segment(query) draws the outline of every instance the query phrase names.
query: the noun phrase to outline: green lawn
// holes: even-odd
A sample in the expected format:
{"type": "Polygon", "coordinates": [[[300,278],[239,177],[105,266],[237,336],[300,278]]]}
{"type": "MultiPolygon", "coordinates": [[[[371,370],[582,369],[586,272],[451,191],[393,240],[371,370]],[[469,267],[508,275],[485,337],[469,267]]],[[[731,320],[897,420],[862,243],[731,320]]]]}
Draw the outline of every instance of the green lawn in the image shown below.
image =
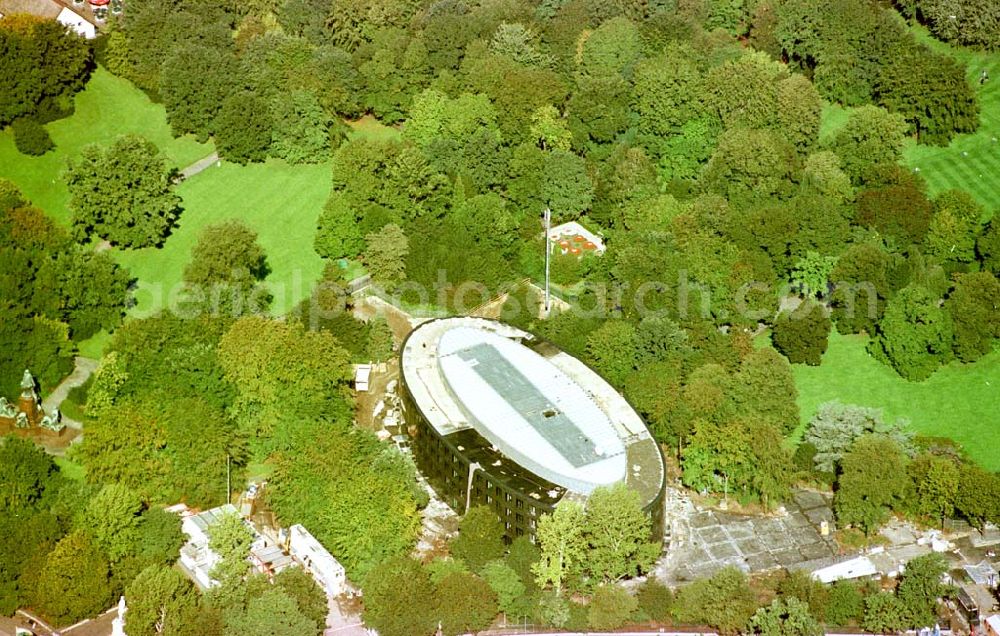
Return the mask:
{"type": "Polygon", "coordinates": [[[85,480],[85,469],[82,465],[71,460],[63,456],[58,456],[53,458],[61,473],[66,477],[72,480],[82,482],[85,480]]]}
{"type": "Polygon", "coordinates": [[[1000,207],[1000,124],[1000,53],[987,53],[951,47],[932,38],[924,28],[915,29],[918,39],[934,50],[949,54],[967,66],[966,75],[978,92],[980,105],[980,127],[975,133],[956,137],[948,147],[924,146],[910,143],[904,151],[904,160],[908,166],[919,169],[928,183],[930,195],[952,188],[965,189],[987,208],[988,215],[1000,207]],[[982,86],[978,81],[983,69],[988,70],[991,79],[982,86]]]}
{"type": "Polygon", "coordinates": [[[808,421],[821,403],[836,399],[842,402],[881,408],[889,419],[903,417],[909,419],[914,430],[923,435],[948,437],[960,443],[974,460],[992,470],[1000,470],[1000,416],[996,408],[998,391],[1000,387],[1000,352],[994,352],[971,366],[954,363],[940,369],[928,380],[921,382],[908,382],[897,375],[893,370],[870,357],[865,350],[866,336],[842,336],[833,332],[830,339],[830,346],[820,366],[793,365],[803,422],[808,421]]]}
{"type": "Polygon", "coordinates": [[[170,305],[171,293],[176,294],[186,264],[201,229],[212,223],[232,218],[241,219],[257,231],[271,270],[266,282],[274,295],[273,310],[277,313],[284,312],[306,297],[321,273],[323,264],[312,248],[317,218],[331,188],[330,164],[292,166],[280,160],[270,160],[266,163],[243,166],[225,163],[219,167],[213,166],[180,184],[177,190],[182,197],[184,210],[178,225],[163,247],[134,250],[114,250],[113,255],[140,281],[133,315],[141,316],[170,305]]]}
{"type": "Polygon", "coordinates": [[[120,134],[137,133],[154,142],[172,166],[183,167],[212,153],[212,144],[199,144],[191,136],[173,139],[162,106],[151,102],[146,95],[129,82],[99,67],[95,72],[84,90],[76,96],[74,115],[51,123],[46,126],[57,148],[41,157],[30,157],[17,153],[10,130],[0,131],[0,176],[12,180],[32,202],[57,220],[68,223],[69,215],[67,209],[68,193],[59,175],[67,158],[77,156],[83,146],[89,143],[107,143],[120,134]]]}

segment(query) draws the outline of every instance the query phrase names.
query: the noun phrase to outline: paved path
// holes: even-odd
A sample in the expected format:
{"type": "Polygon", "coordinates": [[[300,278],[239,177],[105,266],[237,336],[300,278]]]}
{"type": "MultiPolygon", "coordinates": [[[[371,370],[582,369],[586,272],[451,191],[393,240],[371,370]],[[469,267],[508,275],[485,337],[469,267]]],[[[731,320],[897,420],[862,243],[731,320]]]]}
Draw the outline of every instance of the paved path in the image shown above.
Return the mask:
{"type": "MultiPolygon", "coordinates": [[[[48,396],[43,399],[42,405],[45,412],[51,414],[56,408],[60,407],[62,403],[67,397],[70,390],[83,384],[88,380],[99,364],[98,360],[77,355],[75,359],[75,367],[72,373],[64,379],[48,396]]],[[[82,424],[73,420],[64,417],[62,421],[70,428],[82,429],[82,424]]]]}
{"type": "Polygon", "coordinates": [[[187,166],[180,171],[180,177],[182,181],[201,172],[219,161],[219,157],[217,153],[212,153],[212,154],[187,166]]]}

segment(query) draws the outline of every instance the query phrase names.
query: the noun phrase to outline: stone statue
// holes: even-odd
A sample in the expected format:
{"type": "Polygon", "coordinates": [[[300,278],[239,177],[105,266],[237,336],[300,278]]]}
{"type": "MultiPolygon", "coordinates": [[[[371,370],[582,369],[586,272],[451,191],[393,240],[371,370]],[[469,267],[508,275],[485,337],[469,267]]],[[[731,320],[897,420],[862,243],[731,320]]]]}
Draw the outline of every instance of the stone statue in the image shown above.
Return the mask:
{"type": "Polygon", "coordinates": [[[43,417],[40,423],[40,427],[56,432],[60,432],[65,428],[65,424],[61,423],[61,415],[58,409],[56,407],[50,415],[43,417]]]}
{"type": "Polygon", "coordinates": [[[124,616],[128,610],[124,596],[121,596],[117,608],[117,615],[112,622],[112,631],[111,636],[127,636],[124,630],[125,622],[124,616]]]}
{"type": "Polygon", "coordinates": [[[9,418],[16,418],[17,411],[13,404],[10,404],[4,396],[0,396],[0,417],[9,418]]]}
{"type": "Polygon", "coordinates": [[[29,370],[25,369],[20,386],[22,390],[21,397],[25,399],[31,399],[37,402],[38,398],[35,389],[35,381],[29,370]]]}
{"type": "Polygon", "coordinates": [[[16,416],[15,423],[15,428],[29,428],[29,422],[26,413],[22,412],[18,412],[16,416]]]}

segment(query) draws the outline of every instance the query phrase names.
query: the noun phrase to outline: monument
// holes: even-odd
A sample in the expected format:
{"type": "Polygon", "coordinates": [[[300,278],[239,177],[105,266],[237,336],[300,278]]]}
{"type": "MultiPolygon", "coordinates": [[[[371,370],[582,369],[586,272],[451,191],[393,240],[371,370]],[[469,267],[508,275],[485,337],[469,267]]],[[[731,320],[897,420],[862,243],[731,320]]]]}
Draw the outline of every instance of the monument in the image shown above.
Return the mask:
{"type": "Polygon", "coordinates": [[[34,437],[41,441],[62,441],[68,428],[61,420],[61,415],[57,408],[50,414],[46,414],[42,407],[36,388],[36,382],[29,370],[25,370],[20,385],[21,392],[15,405],[0,395],[0,435],[11,433],[26,437],[34,437]]]}

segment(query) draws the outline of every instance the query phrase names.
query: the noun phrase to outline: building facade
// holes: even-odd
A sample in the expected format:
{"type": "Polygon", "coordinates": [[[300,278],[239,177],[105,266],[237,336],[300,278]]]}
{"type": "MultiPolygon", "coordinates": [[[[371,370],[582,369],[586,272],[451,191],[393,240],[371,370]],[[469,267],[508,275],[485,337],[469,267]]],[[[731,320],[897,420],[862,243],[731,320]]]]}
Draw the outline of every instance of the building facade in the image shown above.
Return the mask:
{"type": "Polygon", "coordinates": [[[635,490],[650,516],[655,539],[662,539],[665,470],[661,451],[644,423],[618,392],[585,364],[529,333],[493,320],[464,317],[439,319],[422,324],[410,334],[400,350],[402,412],[412,437],[415,462],[440,497],[460,515],[480,504],[493,508],[505,526],[508,541],[523,535],[534,541],[538,520],[564,500],[584,501],[595,488],[621,482],[635,490]]]}

